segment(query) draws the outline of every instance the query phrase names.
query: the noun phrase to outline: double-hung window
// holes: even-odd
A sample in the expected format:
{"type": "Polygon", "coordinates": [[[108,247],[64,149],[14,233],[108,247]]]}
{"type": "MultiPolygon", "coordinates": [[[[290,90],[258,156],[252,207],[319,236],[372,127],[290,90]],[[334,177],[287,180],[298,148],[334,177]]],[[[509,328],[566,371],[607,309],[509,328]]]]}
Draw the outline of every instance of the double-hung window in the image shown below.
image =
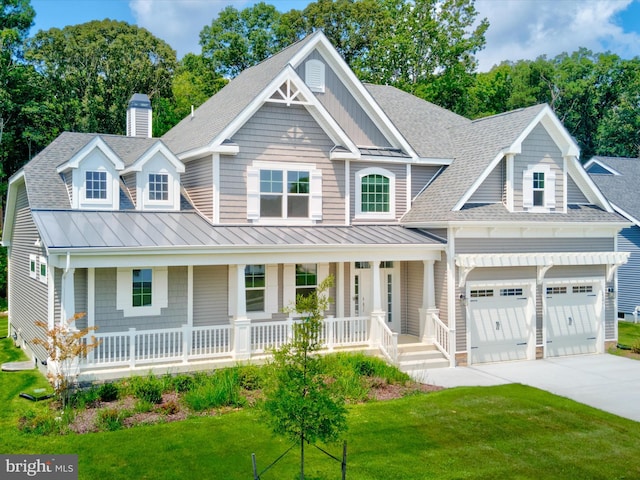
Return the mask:
{"type": "Polygon", "coordinates": [[[556,174],[550,164],[538,164],[534,165],[529,165],[527,169],[523,171],[522,193],[523,209],[534,212],[547,212],[556,207],[556,174]]]}
{"type": "Polygon", "coordinates": [[[317,285],[317,264],[296,264],[296,299],[300,296],[306,297],[316,291],[317,285]]]}
{"type": "Polygon", "coordinates": [[[149,200],[154,201],[167,201],[169,196],[168,191],[169,180],[168,179],[168,174],[150,173],[148,178],[149,180],[149,200]]]}
{"type": "Polygon", "coordinates": [[[309,171],[260,170],[260,217],[277,218],[309,218],[309,171]]]}
{"type": "Polygon", "coordinates": [[[293,164],[266,162],[255,162],[247,170],[247,217],[251,220],[263,220],[267,222],[296,222],[318,220],[322,219],[322,188],[321,171],[308,164],[293,164]]]}
{"type": "Polygon", "coordinates": [[[86,199],[98,199],[102,200],[107,199],[107,175],[106,171],[86,171],[85,176],[85,195],[86,199]]]}
{"type": "Polygon", "coordinates": [[[152,305],[152,286],[153,282],[151,269],[134,269],[132,272],[132,307],[146,307],[152,305]]]}
{"type": "Polygon", "coordinates": [[[265,265],[247,265],[245,268],[245,281],[246,311],[249,312],[261,312],[265,311],[265,299],[266,277],[266,272],[265,265]]]}

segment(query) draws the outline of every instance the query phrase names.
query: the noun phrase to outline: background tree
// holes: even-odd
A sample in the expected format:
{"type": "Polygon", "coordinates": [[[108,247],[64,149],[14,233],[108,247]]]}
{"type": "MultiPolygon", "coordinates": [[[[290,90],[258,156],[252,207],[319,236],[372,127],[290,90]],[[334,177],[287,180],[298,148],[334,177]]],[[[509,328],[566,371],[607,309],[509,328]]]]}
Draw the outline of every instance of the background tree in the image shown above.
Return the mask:
{"type": "Polygon", "coordinates": [[[25,57],[43,77],[51,100],[48,108],[62,129],[73,131],[124,134],[126,125],[125,111],[128,101],[134,92],[146,93],[151,100],[171,97],[171,81],[177,65],[176,54],[167,44],[144,29],[120,21],[103,20],[39,32],[29,42],[25,57]]]}
{"type": "Polygon", "coordinates": [[[330,300],[327,294],[328,289],[333,285],[333,277],[328,277],[320,283],[315,291],[306,296],[298,295],[293,311],[303,316],[301,321],[294,324],[292,340],[275,351],[272,359],[268,365],[269,371],[267,383],[264,390],[265,397],[263,408],[268,423],[276,434],[282,435],[300,443],[301,479],[304,479],[304,443],[327,442],[336,440],[346,428],[346,410],[344,397],[327,381],[325,361],[318,353],[322,345],[320,336],[324,313],[328,309],[330,300]]]}

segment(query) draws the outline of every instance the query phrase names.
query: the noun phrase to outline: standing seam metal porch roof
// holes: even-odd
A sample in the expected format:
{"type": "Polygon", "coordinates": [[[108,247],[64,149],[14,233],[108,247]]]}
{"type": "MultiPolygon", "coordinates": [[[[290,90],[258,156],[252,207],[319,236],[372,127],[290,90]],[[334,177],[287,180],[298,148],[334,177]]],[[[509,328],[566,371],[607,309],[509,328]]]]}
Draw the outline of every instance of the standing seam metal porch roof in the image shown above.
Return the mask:
{"type": "Polygon", "coordinates": [[[183,248],[284,246],[375,246],[373,247],[412,245],[438,246],[444,243],[425,232],[396,225],[312,226],[298,226],[212,225],[195,213],[187,212],[84,211],[77,210],[33,210],[33,217],[44,245],[50,249],[88,249],[172,247],[178,249],[183,248]]]}

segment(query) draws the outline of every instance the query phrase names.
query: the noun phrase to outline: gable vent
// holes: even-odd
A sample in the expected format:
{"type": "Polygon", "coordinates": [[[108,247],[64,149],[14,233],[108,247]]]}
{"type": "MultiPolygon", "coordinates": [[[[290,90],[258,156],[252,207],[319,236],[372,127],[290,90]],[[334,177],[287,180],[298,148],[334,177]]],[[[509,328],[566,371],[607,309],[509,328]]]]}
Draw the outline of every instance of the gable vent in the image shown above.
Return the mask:
{"type": "Polygon", "coordinates": [[[305,82],[312,92],[325,92],[325,67],[324,63],[317,59],[313,59],[306,62],[305,67],[305,82]]]}
{"type": "Polygon", "coordinates": [[[143,137],[150,138],[152,135],[152,114],[151,103],[147,94],[135,93],[129,101],[127,111],[127,136],[138,137],[143,137]]]}

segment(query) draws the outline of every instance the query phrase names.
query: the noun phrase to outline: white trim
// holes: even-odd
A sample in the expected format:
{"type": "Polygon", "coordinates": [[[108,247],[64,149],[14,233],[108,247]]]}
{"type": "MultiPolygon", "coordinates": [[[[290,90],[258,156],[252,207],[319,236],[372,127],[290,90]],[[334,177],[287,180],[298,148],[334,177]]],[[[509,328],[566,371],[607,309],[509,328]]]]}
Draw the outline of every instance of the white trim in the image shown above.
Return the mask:
{"type": "MultiPolygon", "coordinates": [[[[601,161],[598,157],[593,157],[583,165],[585,171],[594,164],[598,165],[609,172],[612,175],[618,176],[623,175],[619,171],[609,166],[601,161]]],[[[608,175],[606,174],[590,174],[587,172],[588,175],[608,175]]]]}
{"type": "Polygon", "coordinates": [[[351,164],[349,160],[345,160],[345,166],[344,175],[345,181],[345,195],[344,202],[345,200],[344,211],[345,216],[344,221],[344,225],[351,225],[351,183],[350,168],[351,164]]]}
{"type": "Polygon", "coordinates": [[[221,188],[220,181],[221,181],[220,174],[220,169],[221,161],[219,153],[212,153],[212,187],[213,193],[212,197],[213,206],[212,204],[213,217],[212,221],[215,225],[220,223],[220,217],[221,213],[220,208],[220,192],[221,188]]]}
{"type": "Polygon", "coordinates": [[[159,140],[148,149],[132,164],[121,172],[121,175],[125,175],[132,172],[140,172],[144,170],[145,164],[154,158],[158,154],[162,155],[175,169],[176,172],[181,173],[185,173],[185,168],[184,163],[179,160],[178,158],[163,142],[159,140]]]}
{"type": "Polygon", "coordinates": [[[462,209],[469,199],[482,184],[486,179],[499,164],[502,159],[506,154],[501,150],[494,158],[487,167],[482,173],[473,183],[470,188],[466,191],[453,208],[452,211],[458,211],[462,209]]]}
{"type": "Polygon", "coordinates": [[[117,270],[117,279],[116,308],[123,312],[124,317],[151,316],[157,316],[161,314],[163,308],[167,308],[168,304],[168,267],[158,266],[153,267],[147,266],[139,267],[119,267],[117,270]],[[133,290],[132,273],[134,269],[152,269],[152,305],[136,307],[132,306],[132,298],[133,290]]]}
{"type": "Polygon", "coordinates": [[[567,171],[578,187],[590,202],[600,207],[606,211],[612,213],[613,209],[609,202],[596,185],[593,180],[582,166],[576,157],[569,157],[567,164],[567,171]]]}
{"type": "Polygon", "coordinates": [[[33,254],[29,254],[29,276],[34,279],[37,279],[39,275],[38,268],[37,255],[33,254]],[[33,265],[33,269],[31,268],[33,265]]]}
{"type": "Polygon", "coordinates": [[[523,180],[522,185],[523,207],[526,211],[534,213],[550,213],[551,209],[555,209],[556,205],[556,174],[549,164],[540,163],[528,165],[526,170],[523,170],[523,180]],[[541,191],[533,188],[535,173],[542,173],[544,176],[543,182],[544,186],[542,190],[543,194],[542,205],[535,205],[535,191],[541,191]]]}
{"type": "Polygon", "coordinates": [[[564,265],[613,265],[626,263],[630,255],[630,252],[556,252],[552,253],[504,253],[482,254],[457,254],[455,257],[455,265],[461,268],[496,267],[545,266],[551,264],[555,266],[564,265]]]}
{"type": "Polygon", "coordinates": [[[406,168],[406,182],[405,186],[406,202],[405,212],[403,212],[403,215],[409,212],[411,208],[412,204],[412,194],[411,196],[412,188],[412,174],[411,165],[407,163],[406,168]]]}
{"type": "Polygon", "coordinates": [[[383,168],[377,167],[370,167],[355,172],[355,219],[369,219],[392,220],[396,218],[396,177],[394,173],[383,168]],[[380,175],[389,179],[389,212],[362,212],[362,182],[363,178],[370,175],[380,175]]]}
{"type": "Polygon", "coordinates": [[[87,310],[86,314],[87,320],[87,325],[90,329],[95,326],[95,294],[96,290],[95,285],[95,268],[87,268],[87,310]]]}
{"type": "MultiPolygon", "coordinates": [[[[612,208],[618,213],[634,224],[640,227],[640,219],[630,214],[616,205],[612,203],[611,204],[612,208]]],[[[617,241],[617,236],[616,239],[617,241]]]]}
{"type": "Polygon", "coordinates": [[[96,149],[100,150],[111,163],[115,170],[120,171],[124,169],[125,167],[124,163],[117,155],[104,141],[100,136],[96,136],[70,159],[57,167],[57,172],[61,173],[68,169],[77,169],[82,161],[92,152],[96,149]]]}
{"type": "Polygon", "coordinates": [[[541,123],[561,151],[563,156],[579,156],[579,147],[567,130],[557,117],[549,105],[545,105],[543,109],[539,112],[535,118],[522,132],[513,144],[506,150],[510,153],[522,153],[522,144],[537,125],[541,123]]]}

